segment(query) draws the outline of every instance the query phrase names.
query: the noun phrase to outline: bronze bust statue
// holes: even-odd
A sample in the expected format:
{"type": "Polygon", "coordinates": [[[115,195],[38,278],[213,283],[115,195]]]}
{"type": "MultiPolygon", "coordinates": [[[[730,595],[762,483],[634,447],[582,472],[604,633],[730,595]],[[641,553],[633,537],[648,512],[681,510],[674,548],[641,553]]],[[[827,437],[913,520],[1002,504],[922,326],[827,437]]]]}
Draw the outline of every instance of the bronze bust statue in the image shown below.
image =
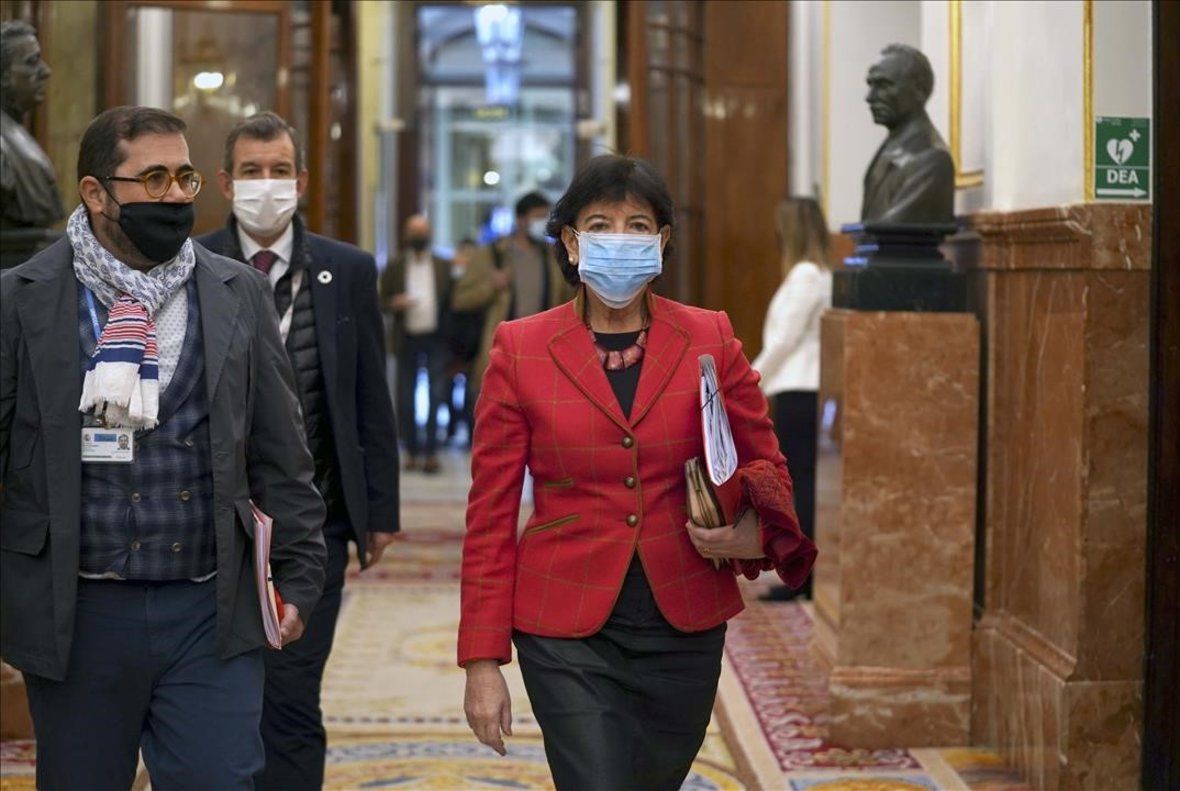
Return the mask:
{"type": "Polygon", "coordinates": [[[33,27],[22,21],[5,21],[0,26],[0,87],[2,91],[2,111],[0,115],[0,233],[3,237],[4,265],[16,263],[11,257],[26,257],[56,236],[48,229],[64,216],[53,166],[46,154],[21,123],[26,114],[44,100],[46,87],[51,71],[41,57],[41,50],[33,27]]]}
{"type": "Polygon", "coordinates": [[[867,78],[869,89],[866,99],[876,123],[886,127],[890,132],[866,171],[861,222],[922,223],[944,223],[953,221],[954,201],[954,164],[947,146],[927,115],[925,105],[933,90],[934,76],[929,61],[919,50],[905,45],[891,44],[882,50],[880,60],[870,68],[867,78]]]}

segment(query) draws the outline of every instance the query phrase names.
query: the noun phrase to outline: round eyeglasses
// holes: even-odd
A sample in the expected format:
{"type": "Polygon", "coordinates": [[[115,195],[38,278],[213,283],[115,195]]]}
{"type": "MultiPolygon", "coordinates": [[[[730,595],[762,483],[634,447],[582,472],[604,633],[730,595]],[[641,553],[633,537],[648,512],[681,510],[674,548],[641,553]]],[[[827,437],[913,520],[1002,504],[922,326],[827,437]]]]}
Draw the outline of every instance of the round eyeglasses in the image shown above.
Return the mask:
{"type": "Polygon", "coordinates": [[[156,170],[143,175],[132,177],[109,176],[105,177],[104,181],[113,181],[134,182],[142,184],[148,196],[154,199],[161,199],[170,191],[173,182],[178,184],[182,192],[189,197],[195,197],[200,191],[204,182],[204,178],[199,172],[192,170],[174,174],[164,170],[156,170]]]}

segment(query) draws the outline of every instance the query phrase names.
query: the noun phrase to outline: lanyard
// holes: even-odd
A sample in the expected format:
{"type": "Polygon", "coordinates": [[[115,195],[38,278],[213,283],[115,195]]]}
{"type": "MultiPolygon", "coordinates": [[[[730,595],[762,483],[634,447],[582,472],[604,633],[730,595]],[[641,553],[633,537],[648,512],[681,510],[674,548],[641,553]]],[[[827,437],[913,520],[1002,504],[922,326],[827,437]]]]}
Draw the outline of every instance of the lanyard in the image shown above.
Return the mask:
{"type": "Polygon", "coordinates": [[[89,314],[91,320],[94,333],[95,343],[97,344],[101,335],[101,328],[99,323],[93,294],[89,288],[83,286],[84,290],[89,314]]]}

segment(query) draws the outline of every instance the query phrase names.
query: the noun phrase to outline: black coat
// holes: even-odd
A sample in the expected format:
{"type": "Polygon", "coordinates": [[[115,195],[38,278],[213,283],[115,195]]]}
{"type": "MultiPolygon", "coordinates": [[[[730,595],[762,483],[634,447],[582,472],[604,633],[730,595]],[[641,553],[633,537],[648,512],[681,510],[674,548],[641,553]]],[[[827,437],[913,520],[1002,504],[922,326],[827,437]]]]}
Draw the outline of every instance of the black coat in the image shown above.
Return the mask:
{"type": "MultiPolygon", "coordinates": [[[[376,265],[372,255],[354,246],[307,232],[303,234],[308,270],[307,284],[311,289],[320,362],[347,514],[356,536],[361,563],[367,563],[366,538],[368,532],[395,532],[400,529],[398,449],[393,409],[385,376],[383,326],[377,302],[376,265]]],[[[196,241],[212,250],[233,257],[242,257],[233,218],[229,226],[199,237],[196,241]]]]}

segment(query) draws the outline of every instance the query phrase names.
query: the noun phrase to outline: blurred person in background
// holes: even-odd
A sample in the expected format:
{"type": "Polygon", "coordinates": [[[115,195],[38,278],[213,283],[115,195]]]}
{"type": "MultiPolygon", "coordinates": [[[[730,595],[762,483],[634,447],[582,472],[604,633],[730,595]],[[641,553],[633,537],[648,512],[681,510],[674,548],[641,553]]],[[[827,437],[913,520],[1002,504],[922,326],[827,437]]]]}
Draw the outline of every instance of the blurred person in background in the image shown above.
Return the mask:
{"type": "MultiPolygon", "coordinates": [[[[808,538],[814,540],[818,404],[820,353],[819,330],[822,313],[831,306],[832,283],[828,226],[818,202],[810,197],[792,197],[781,202],[776,212],[776,230],[784,279],[771,300],[764,325],[762,351],[750,365],[761,374],[761,389],[772,400],[775,432],[790,467],[795,486],[795,504],[801,528],[808,538]]],[[[788,600],[796,597],[811,598],[812,583],[809,577],[804,587],[793,591],[784,586],[775,586],[761,597],[765,600],[788,600]]]]}
{"type": "Polygon", "coordinates": [[[377,563],[399,529],[398,460],[394,416],[384,376],[383,328],[376,298],[376,268],[373,256],[351,245],[308,232],[296,208],[309,180],[300,135],[280,115],[266,111],[240,121],[227,135],[218,185],[233,209],[226,226],[196,240],[209,249],[251,265],[265,277],[285,348],[295,374],[305,436],[315,464],[315,483],[328,508],[323,533],[327,549],[325,588],[300,642],[280,652],[266,653],[266,680],[261,733],[266,747],[266,768],[255,779],[258,789],[315,789],[323,784],[326,743],[320,700],[323,671],[331,651],[349,556],[349,541],[355,542],[362,568],[377,563]]]}
{"type": "Polygon", "coordinates": [[[444,402],[445,375],[450,359],[447,329],[449,320],[452,283],[450,262],[432,253],[432,228],[425,214],[415,214],[407,219],[403,231],[405,247],[388,265],[380,276],[379,295],[383,309],[392,314],[391,349],[396,358],[397,410],[402,440],[407,454],[405,469],[433,474],[439,471],[437,418],[439,406],[444,402]],[[420,370],[426,373],[428,398],[424,438],[418,432],[415,392],[420,370]]]}
{"type": "Polygon", "coordinates": [[[527,317],[551,308],[572,298],[574,291],[563,277],[552,247],[546,240],[545,231],[551,207],[549,200],[540,192],[531,192],[518,199],[515,208],[515,225],[512,233],[478,250],[471,260],[463,277],[456,282],[451,307],[456,312],[485,310],[485,318],[478,351],[472,367],[473,388],[478,392],[496,327],[503,321],[527,317]]]}
{"type": "MultiPolygon", "coordinates": [[[[468,447],[473,423],[474,393],[471,380],[472,367],[481,340],[486,307],[467,311],[453,311],[449,324],[451,362],[447,372],[446,383],[449,411],[447,434],[447,443],[453,442],[460,424],[466,425],[468,447]],[[464,385],[461,401],[455,397],[457,380],[461,375],[464,385]]],[[[451,265],[452,284],[461,280],[477,250],[476,242],[469,237],[461,240],[457,245],[451,265]]]]}

